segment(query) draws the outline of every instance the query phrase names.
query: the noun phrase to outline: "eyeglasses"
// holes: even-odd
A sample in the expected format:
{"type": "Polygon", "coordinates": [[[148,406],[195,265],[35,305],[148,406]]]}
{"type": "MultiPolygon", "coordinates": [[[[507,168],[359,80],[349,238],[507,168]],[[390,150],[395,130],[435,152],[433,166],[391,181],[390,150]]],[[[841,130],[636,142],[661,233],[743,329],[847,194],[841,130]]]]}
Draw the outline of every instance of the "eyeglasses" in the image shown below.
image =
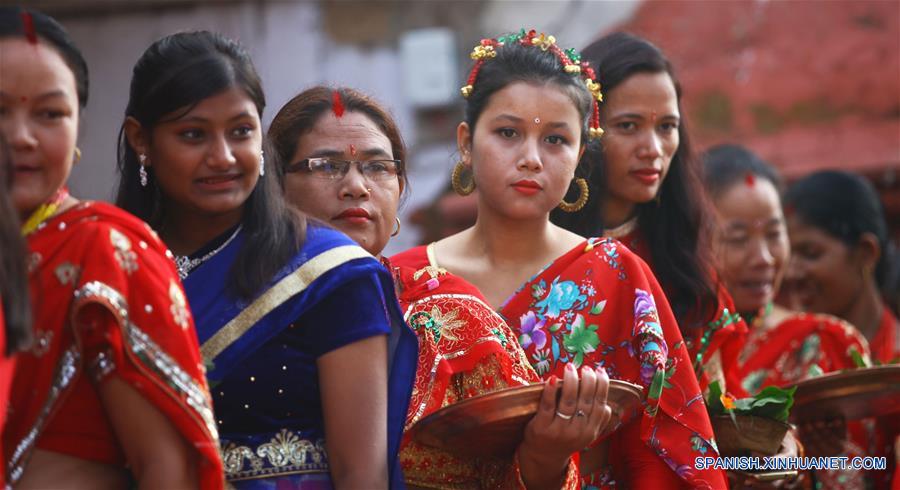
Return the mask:
{"type": "Polygon", "coordinates": [[[400,170],[401,160],[395,159],[383,159],[362,161],[354,160],[343,160],[321,157],[323,158],[309,158],[301,160],[288,166],[285,172],[290,173],[305,170],[313,176],[325,180],[339,180],[344,178],[349,171],[351,164],[355,164],[358,171],[367,179],[371,181],[383,181],[396,178],[400,170]]]}

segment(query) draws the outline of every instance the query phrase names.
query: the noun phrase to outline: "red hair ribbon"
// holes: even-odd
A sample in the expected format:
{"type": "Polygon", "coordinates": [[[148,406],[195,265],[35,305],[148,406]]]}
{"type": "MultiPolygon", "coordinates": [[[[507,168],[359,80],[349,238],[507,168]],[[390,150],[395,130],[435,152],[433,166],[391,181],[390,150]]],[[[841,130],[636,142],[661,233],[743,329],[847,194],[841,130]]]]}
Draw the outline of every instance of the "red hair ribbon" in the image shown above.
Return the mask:
{"type": "Polygon", "coordinates": [[[345,112],[345,108],[342,100],[340,92],[337,90],[333,90],[332,95],[332,110],[334,114],[337,118],[341,118],[345,112]]]}
{"type": "Polygon", "coordinates": [[[37,45],[38,38],[36,33],[32,16],[28,11],[24,10],[20,13],[22,22],[24,34],[29,43],[37,45]]]}

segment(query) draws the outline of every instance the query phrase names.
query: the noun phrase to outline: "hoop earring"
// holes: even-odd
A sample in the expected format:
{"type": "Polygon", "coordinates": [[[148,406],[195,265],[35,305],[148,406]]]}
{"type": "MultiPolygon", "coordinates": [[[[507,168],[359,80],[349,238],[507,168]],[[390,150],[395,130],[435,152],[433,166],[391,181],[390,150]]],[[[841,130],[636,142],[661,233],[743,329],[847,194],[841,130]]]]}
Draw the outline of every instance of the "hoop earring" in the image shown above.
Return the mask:
{"type": "Polygon", "coordinates": [[[560,202],[559,207],[563,212],[576,212],[582,209],[587,203],[589,196],[589,188],[587,182],[584,178],[578,178],[574,181],[580,190],[578,199],[573,203],[566,202],[564,199],[560,202]]]}
{"type": "Polygon", "coordinates": [[[146,164],[147,156],[144,154],[139,154],[138,157],[140,163],[139,166],[139,175],[140,183],[141,187],[147,187],[148,183],[148,175],[146,169],[146,164]]]}
{"type": "Polygon", "coordinates": [[[265,175],[265,161],[264,154],[261,150],[260,154],[259,173],[261,177],[265,175]]]}
{"type": "Polygon", "coordinates": [[[475,189],[474,177],[465,187],[461,182],[461,176],[465,166],[462,160],[458,161],[453,170],[451,176],[451,183],[454,190],[458,195],[465,196],[471,194],[475,189]]]}
{"type": "Polygon", "coordinates": [[[81,159],[82,157],[82,153],[80,149],[76,146],[74,149],[74,159],[73,164],[77,164],[81,159]]]}
{"type": "Polygon", "coordinates": [[[395,217],[396,223],[396,228],[392,234],[389,236],[393,237],[397,236],[399,234],[401,227],[401,222],[399,218],[400,217],[395,217]]]}

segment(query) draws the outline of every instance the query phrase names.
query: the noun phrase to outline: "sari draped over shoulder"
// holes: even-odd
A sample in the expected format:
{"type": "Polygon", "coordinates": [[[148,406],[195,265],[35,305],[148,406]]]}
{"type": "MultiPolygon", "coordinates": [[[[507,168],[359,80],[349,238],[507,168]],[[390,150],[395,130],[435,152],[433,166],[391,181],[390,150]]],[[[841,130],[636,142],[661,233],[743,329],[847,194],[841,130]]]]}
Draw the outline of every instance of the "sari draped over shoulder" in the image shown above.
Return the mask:
{"type": "Polygon", "coordinates": [[[871,343],[872,357],[882,363],[900,362],[900,322],[892,313],[889,307],[885,304],[883,307],[882,317],[876,334],[871,343]]]}
{"type": "MultiPolygon", "coordinates": [[[[478,289],[463,279],[432,264],[427,255],[425,247],[417,247],[390,258],[389,263],[393,270],[404,317],[417,334],[420,345],[417,374],[406,423],[406,429],[434,411],[461,400],[500,389],[540,382],[505,320],[490,307],[478,289]]],[[[399,456],[407,483],[418,487],[444,489],[467,489],[524,488],[516,461],[511,460],[464,458],[416,443],[406,436],[399,456]]],[[[577,466],[570,462],[563,489],[578,488],[577,466]]]]}
{"type": "Polygon", "coordinates": [[[34,343],[29,351],[18,353],[18,373],[29,373],[13,380],[10,415],[3,435],[7,481],[12,485],[21,477],[35,447],[124,468],[127,462],[95,388],[113,376],[121,379],[161,412],[198,453],[199,488],[218,489],[223,487],[222,467],[212,406],[192,317],[168,250],[147,225],[124,211],[103,203],[84,202],[46,221],[40,228],[27,237],[29,278],[34,316],[34,343]]]}
{"type": "MultiPolygon", "coordinates": [[[[740,383],[745,391],[752,395],[769,385],[786,386],[823,374],[857,367],[852,355],[853,351],[867,361],[874,357],[869,349],[876,350],[876,344],[870,344],[854,326],[839,318],[823,314],[799,313],[786,317],[773,327],[754,326],[741,344],[738,369],[730,383],[740,383]]],[[[815,478],[823,487],[836,489],[889,488],[894,450],[893,445],[900,433],[900,419],[896,417],[847,421],[847,437],[842,455],[847,457],[884,456],[888,462],[888,471],[836,470],[820,470],[815,472],[815,478]]]]}
{"type": "Polygon", "coordinates": [[[769,385],[781,386],[790,385],[820,374],[845,369],[853,369],[855,365],[851,354],[854,350],[862,357],[869,357],[868,343],[854,326],[836,317],[820,314],[799,313],[788,316],[773,327],[754,326],[742,343],[739,358],[739,366],[729,384],[739,383],[745,392],[752,395],[769,385]]]}
{"type": "MultiPolygon", "coordinates": [[[[716,291],[717,301],[712,321],[704,321],[705,325],[701,328],[692,329],[690,334],[684,334],[686,325],[681,324],[681,330],[702,392],[706,392],[710,383],[715,380],[719,381],[724,390],[739,398],[747,396],[740,385],[729,384],[728,380],[737,369],[738,348],[741,338],[748,333],[748,325],[737,312],[731,296],[720,282],[716,280],[716,291]]],[[[618,239],[653,268],[653,263],[651,253],[639,229],[630,229],[627,234],[613,237],[618,239]]],[[[693,318],[703,318],[695,312],[687,316],[693,318]]],[[[712,271],[713,277],[717,275],[712,271]]]]}
{"type": "Polygon", "coordinates": [[[402,320],[390,275],[376,259],[340,232],[311,223],[301,249],[252,300],[237,299],[228,288],[231,267],[244,241],[243,231],[214,256],[195,269],[185,281],[185,289],[194,312],[202,353],[207,362],[221,440],[221,451],[229,484],[236,488],[331,488],[316,358],[353,342],[377,335],[388,335],[388,452],[392,488],[403,488],[396,458],[416,367],[416,338],[402,320]]]}
{"type": "Polygon", "coordinates": [[[613,480],[630,488],[726,488],[724,472],[712,469],[695,470],[695,458],[718,454],[706,408],[691,365],[691,360],[665,296],[647,264],[616,240],[592,238],[558,258],[521,287],[498,311],[510,323],[534,368],[545,379],[552,375],[561,376],[566,365],[604,367],[611,378],[631,382],[644,387],[646,395],[642,413],[611,435],[610,472],[586,476],[585,487],[612,485],[613,480]]]}

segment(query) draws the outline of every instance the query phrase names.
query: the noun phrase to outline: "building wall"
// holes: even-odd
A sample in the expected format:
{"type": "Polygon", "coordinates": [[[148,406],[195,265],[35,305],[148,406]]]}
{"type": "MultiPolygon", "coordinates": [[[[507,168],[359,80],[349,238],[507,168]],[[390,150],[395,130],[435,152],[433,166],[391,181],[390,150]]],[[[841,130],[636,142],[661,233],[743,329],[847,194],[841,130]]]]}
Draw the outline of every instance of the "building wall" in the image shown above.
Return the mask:
{"type": "MultiPolygon", "coordinates": [[[[264,84],[268,105],[263,119],[266,126],[280,106],[303,89],[319,83],[348,85],[370,94],[391,109],[411,150],[408,164],[412,190],[401,210],[402,221],[415,209],[431,201],[446,184],[455,158],[455,126],[462,113],[462,100],[455,96],[447,107],[413,108],[404,93],[403,64],[398,48],[399,38],[412,29],[446,27],[455,33],[457,82],[453,86],[461,85],[469,67],[468,52],[479,38],[530,26],[556,34],[564,46],[582,47],[608,27],[628,17],[636,9],[637,2],[526,1],[450,2],[378,1],[307,2],[303,1],[215,1],[173,2],[168,0],[146,1],[133,11],[125,3],[86,1],[84,10],[73,9],[70,1],[48,1],[37,5],[58,16],[83,51],[89,65],[91,78],[90,101],[82,122],[79,143],[84,156],[71,175],[70,186],[75,196],[107,200],[114,198],[116,143],[125,108],[132,67],[145,48],[158,38],[177,31],[203,29],[214,30],[239,40],[249,48],[264,84]]],[[[400,235],[391,241],[387,253],[394,253],[419,243],[416,228],[404,225],[400,235]]],[[[432,61],[425,52],[416,62],[425,63],[432,61]]]]}

